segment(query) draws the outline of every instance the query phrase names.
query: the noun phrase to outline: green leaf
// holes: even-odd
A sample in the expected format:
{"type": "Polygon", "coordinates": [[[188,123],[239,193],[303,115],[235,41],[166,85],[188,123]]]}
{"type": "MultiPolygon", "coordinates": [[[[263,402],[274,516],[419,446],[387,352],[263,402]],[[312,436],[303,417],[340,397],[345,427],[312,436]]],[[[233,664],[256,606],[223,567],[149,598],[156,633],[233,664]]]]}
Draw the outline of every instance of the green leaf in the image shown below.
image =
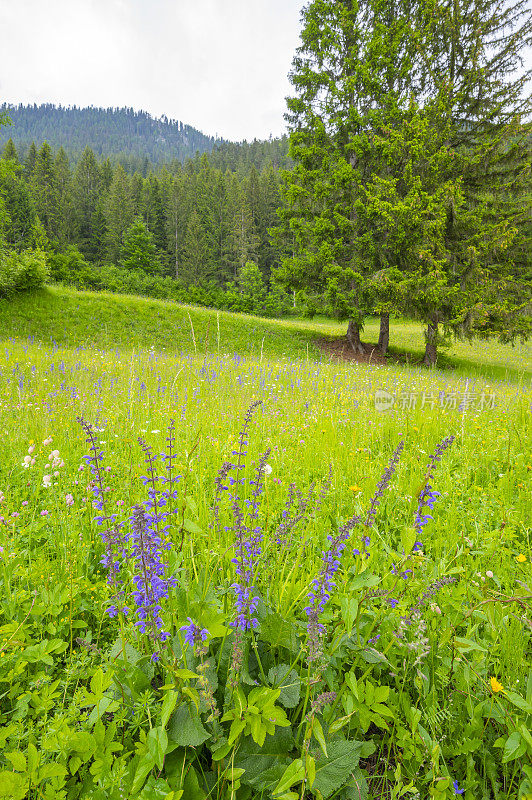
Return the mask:
{"type": "Polygon", "coordinates": [[[164,762],[164,758],[168,744],[168,738],[164,727],[158,727],[150,730],[146,739],[146,746],[148,751],[155,761],[158,767],[162,770],[164,762]]]}
{"type": "Polygon", "coordinates": [[[526,744],[518,731],[514,731],[508,738],[505,743],[502,759],[502,763],[506,763],[515,759],[523,755],[526,751],[526,744]]]}
{"type": "Polygon", "coordinates": [[[233,720],[230,728],[228,740],[228,744],[232,745],[243,731],[246,726],[246,720],[242,720],[238,718],[233,720]]]}
{"type": "Polygon", "coordinates": [[[513,705],[526,713],[532,713],[532,705],[518,694],[512,691],[505,691],[505,696],[513,705]]]}
{"type": "Polygon", "coordinates": [[[28,745],[27,753],[28,763],[28,771],[33,781],[34,779],[33,775],[39,766],[40,758],[38,751],[34,744],[30,742],[28,745]]]}
{"type": "Polygon", "coordinates": [[[290,670],[289,665],[284,664],[280,664],[271,668],[268,673],[268,681],[281,689],[279,697],[279,701],[285,708],[294,708],[299,701],[300,695],[301,680],[295,670],[290,670]]]}
{"type": "Polygon", "coordinates": [[[401,532],[401,542],[406,556],[411,552],[416,540],[416,531],[413,527],[409,526],[410,527],[404,527],[401,532]]]}
{"type": "Polygon", "coordinates": [[[20,772],[25,772],[27,767],[26,756],[22,753],[17,751],[13,751],[8,753],[5,753],[5,757],[10,761],[16,771],[20,772]]]}
{"type": "Polygon", "coordinates": [[[109,652],[108,656],[110,661],[120,660],[124,660],[132,664],[136,664],[142,657],[139,651],[134,648],[133,646],[126,642],[123,648],[123,641],[121,636],[119,636],[114,643],[109,652]]]}
{"type": "Polygon", "coordinates": [[[141,792],[138,796],[138,800],[165,800],[172,791],[170,786],[167,781],[160,778],[155,778],[154,776],[150,776],[141,792]]]}
{"type": "Polygon", "coordinates": [[[88,721],[89,726],[91,726],[98,720],[99,720],[104,713],[111,713],[115,711],[119,708],[119,703],[111,697],[106,696],[99,701],[92,710],[89,716],[88,721]]]}
{"type": "Polygon", "coordinates": [[[328,757],[327,748],[324,733],[320,722],[316,716],[312,723],[312,732],[314,736],[318,742],[323,753],[326,758],[328,757]]]}
{"type": "Polygon", "coordinates": [[[305,770],[301,759],[295,759],[285,770],[273,792],[274,796],[282,794],[291,788],[291,786],[296,783],[300,783],[303,779],[305,775],[305,770]]]}
{"type": "Polygon", "coordinates": [[[274,648],[280,647],[284,647],[292,653],[296,654],[299,649],[299,644],[297,632],[297,628],[290,622],[286,620],[277,613],[268,614],[260,624],[259,635],[260,640],[269,644],[274,648]]]}
{"type": "Polygon", "coordinates": [[[165,693],[162,704],[161,711],[161,723],[163,727],[166,727],[169,719],[177,703],[178,695],[175,691],[170,690],[165,693]]]}
{"type": "Polygon", "coordinates": [[[139,761],[136,768],[131,789],[132,794],[136,794],[142,787],[148,775],[155,765],[155,761],[151,753],[147,752],[139,761]]]}
{"type": "Polygon", "coordinates": [[[246,737],[242,742],[235,756],[235,765],[246,770],[241,782],[248,784],[258,790],[264,790],[269,783],[265,783],[265,774],[272,768],[280,764],[286,766],[289,761],[288,753],[293,749],[294,742],[291,730],[279,728],[271,735],[267,735],[263,745],[259,747],[250,737],[246,737]]]}
{"type": "Polygon", "coordinates": [[[328,752],[329,758],[320,758],[317,763],[316,777],[313,790],[319,791],[324,798],[328,797],[339,789],[348,779],[354,768],[358,765],[361,749],[361,743],[348,741],[329,742],[328,752]]]}
{"type": "Polygon", "coordinates": [[[194,706],[187,703],[180,705],[171,718],[168,728],[168,737],[173,743],[184,747],[189,746],[199,746],[208,739],[210,735],[205,729],[202,724],[198,713],[194,706]]]}
{"type": "Polygon", "coordinates": [[[67,770],[63,765],[49,763],[44,765],[39,769],[37,783],[39,783],[45,780],[53,778],[64,778],[67,774],[67,770]]]}
{"type": "Polygon", "coordinates": [[[26,796],[28,785],[28,780],[23,776],[10,771],[0,771],[0,798],[7,800],[23,800],[26,796]]]}
{"type": "Polygon", "coordinates": [[[195,534],[202,534],[204,530],[194,522],[187,518],[185,518],[183,526],[188,533],[195,534]]]}
{"type": "Polygon", "coordinates": [[[188,766],[183,788],[183,797],[187,800],[204,800],[207,796],[204,790],[200,787],[197,773],[193,766],[188,766]]]}
{"type": "Polygon", "coordinates": [[[343,797],[347,800],[368,800],[369,794],[369,789],[366,777],[358,765],[351,772],[350,779],[343,791],[343,797]]]}
{"type": "Polygon", "coordinates": [[[305,763],[306,773],[307,778],[308,786],[311,789],[315,781],[316,773],[316,764],[315,759],[311,756],[307,756],[305,763]]]}

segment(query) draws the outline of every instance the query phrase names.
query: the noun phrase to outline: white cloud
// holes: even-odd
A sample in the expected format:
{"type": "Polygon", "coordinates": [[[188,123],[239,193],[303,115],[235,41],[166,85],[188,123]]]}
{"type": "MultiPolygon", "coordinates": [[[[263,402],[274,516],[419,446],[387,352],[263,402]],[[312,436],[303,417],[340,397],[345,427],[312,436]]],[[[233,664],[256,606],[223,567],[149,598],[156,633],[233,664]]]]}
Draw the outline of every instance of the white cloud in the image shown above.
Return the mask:
{"type": "Polygon", "coordinates": [[[9,102],[53,102],[68,105],[130,106],[181,120],[208,133],[231,139],[262,138],[284,132],[285,97],[289,90],[287,76],[299,37],[299,13],[304,0],[50,0],[2,0],[0,7],[0,99],[9,102]]]}
{"type": "MultiPolygon", "coordinates": [[[[260,138],[284,132],[285,96],[291,91],[287,76],[299,38],[300,27],[299,16],[305,0],[48,0],[0,0],[0,101],[32,103],[49,102],[66,105],[127,106],[178,119],[210,134],[234,140],[260,138]]],[[[531,50],[526,59],[532,65],[531,50]]]]}

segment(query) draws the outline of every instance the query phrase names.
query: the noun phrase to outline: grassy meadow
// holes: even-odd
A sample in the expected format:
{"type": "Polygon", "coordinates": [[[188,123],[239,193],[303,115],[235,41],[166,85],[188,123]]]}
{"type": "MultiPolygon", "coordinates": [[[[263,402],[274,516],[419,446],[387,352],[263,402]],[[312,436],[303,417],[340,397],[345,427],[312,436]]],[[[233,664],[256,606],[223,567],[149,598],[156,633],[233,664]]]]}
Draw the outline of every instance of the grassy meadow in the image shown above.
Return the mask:
{"type": "MultiPolygon", "coordinates": [[[[344,327],[330,321],[266,320],[149,300],[53,288],[0,305],[0,524],[0,798],[132,798],[268,800],[388,798],[532,798],[532,561],[530,482],[532,471],[532,362],[530,346],[456,342],[442,359],[443,369],[427,371],[415,363],[379,365],[327,363],[314,341],[340,335],[344,327]],[[405,447],[385,474],[392,455],[402,441],[405,447]],[[90,424],[91,444],[78,420],[90,424]]],[[[393,354],[422,354],[423,336],[419,325],[401,320],[390,325],[393,354]]],[[[377,340],[377,323],[370,322],[363,339],[377,340]]]]}

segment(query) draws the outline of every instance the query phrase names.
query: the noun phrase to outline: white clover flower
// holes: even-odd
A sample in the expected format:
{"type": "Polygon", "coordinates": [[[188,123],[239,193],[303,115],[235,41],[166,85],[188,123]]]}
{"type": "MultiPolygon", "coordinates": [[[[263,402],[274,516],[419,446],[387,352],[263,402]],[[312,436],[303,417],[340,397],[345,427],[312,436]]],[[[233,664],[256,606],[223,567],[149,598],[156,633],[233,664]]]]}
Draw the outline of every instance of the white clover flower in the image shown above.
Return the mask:
{"type": "Polygon", "coordinates": [[[272,469],[271,465],[267,464],[264,467],[264,473],[265,475],[269,475],[272,473],[272,469]]]}
{"type": "Polygon", "coordinates": [[[30,465],[32,461],[32,457],[30,455],[26,455],[23,460],[22,466],[27,469],[30,465]]]}
{"type": "Polygon", "coordinates": [[[52,477],[51,475],[45,474],[43,477],[43,484],[42,482],[43,487],[48,488],[51,486],[52,481],[52,477]]]}
{"type": "Polygon", "coordinates": [[[486,573],[486,577],[490,578],[490,579],[494,577],[494,573],[490,570],[487,570],[486,573]]]}

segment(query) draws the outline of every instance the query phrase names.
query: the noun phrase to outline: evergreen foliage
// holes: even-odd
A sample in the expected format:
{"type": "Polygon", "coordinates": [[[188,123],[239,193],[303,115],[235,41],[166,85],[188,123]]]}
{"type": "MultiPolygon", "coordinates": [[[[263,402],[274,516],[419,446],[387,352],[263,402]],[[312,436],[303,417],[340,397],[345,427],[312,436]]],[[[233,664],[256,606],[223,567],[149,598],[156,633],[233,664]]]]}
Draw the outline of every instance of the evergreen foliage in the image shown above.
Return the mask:
{"type": "Polygon", "coordinates": [[[530,329],[524,316],[531,291],[521,271],[526,252],[525,210],[530,184],[530,126],[521,120],[527,106],[521,96],[526,78],[512,76],[529,36],[532,16],[520,1],[500,13],[500,1],[473,3],[468,0],[435,3],[430,0],[400,0],[384,3],[380,0],[314,0],[304,9],[302,38],[291,76],[296,95],[288,100],[288,120],[291,130],[290,152],[296,165],[285,177],[281,215],[286,253],[279,275],[287,285],[323,295],[338,318],[349,319],[348,336],[355,351],[364,352],[359,333],[367,314],[403,310],[427,321],[427,362],[435,362],[439,324],[459,335],[496,334],[509,339],[530,329]],[[522,259],[518,269],[513,255],[522,259]]]}

